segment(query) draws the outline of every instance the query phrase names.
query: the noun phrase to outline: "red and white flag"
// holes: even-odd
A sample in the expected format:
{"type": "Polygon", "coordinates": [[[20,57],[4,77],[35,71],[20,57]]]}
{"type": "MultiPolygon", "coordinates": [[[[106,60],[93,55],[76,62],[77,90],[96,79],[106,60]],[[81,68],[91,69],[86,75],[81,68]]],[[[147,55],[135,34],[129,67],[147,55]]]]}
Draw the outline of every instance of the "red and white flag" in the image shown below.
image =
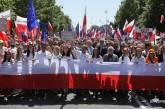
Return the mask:
{"type": "Polygon", "coordinates": [[[101,36],[101,31],[99,30],[97,30],[96,34],[95,32],[95,37],[98,38],[102,37],[101,36]]]}
{"type": "Polygon", "coordinates": [[[6,18],[7,20],[6,26],[8,31],[11,32],[11,14],[10,10],[5,11],[0,13],[0,18],[6,18]]]}
{"type": "Polygon", "coordinates": [[[128,24],[128,23],[127,19],[126,19],[123,29],[124,32],[126,28],[128,24]]]}
{"type": "Polygon", "coordinates": [[[140,41],[145,41],[146,38],[143,34],[141,30],[140,35],[138,38],[140,41]]]}
{"type": "Polygon", "coordinates": [[[34,38],[37,34],[38,29],[36,28],[35,28],[30,32],[28,31],[27,26],[27,18],[22,18],[24,17],[17,16],[15,23],[16,28],[16,32],[18,40],[21,41],[28,42],[29,39],[28,38],[29,35],[31,41],[34,41],[35,38],[34,38]],[[24,33],[24,38],[22,38],[22,33],[24,33]]]}
{"type": "Polygon", "coordinates": [[[48,30],[51,30],[49,31],[53,30],[53,27],[51,23],[49,21],[48,23],[48,30]]]}
{"type": "Polygon", "coordinates": [[[94,29],[92,29],[90,33],[91,38],[95,38],[96,34],[96,30],[94,29]]]}
{"type": "Polygon", "coordinates": [[[5,32],[0,32],[0,40],[3,40],[5,46],[8,47],[8,44],[9,38],[6,34],[5,32]]]}
{"type": "Polygon", "coordinates": [[[38,32],[38,28],[34,27],[36,28],[33,28],[31,32],[28,32],[29,37],[30,35],[30,40],[33,42],[37,37],[38,32]]]}
{"type": "Polygon", "coordinates": [[[87,18],[86,13],[86,9],[85,7],[85,12],[83,20],[82,29],[82,37],[86,37],[87,27],[87,18]]]}
{"type": "Polygon", "coordinates": [[[135,24],[129,36],[131,38],[136,39],[136,30],[135,32],[136,27],[135,24]]]}
{"type": "Polygon", "coordinates": [[[134,26],[135,20],[131,21],[128,25],[127,24],[124,30],[122,31],[127,32],[131,32],[134,26]]]}
{"type": "Polygon", "coordinates": [[[156,29],[154,29],[150,38],[149,42],[152,44],[154,44],[156,36],[156,29]]]}
{"type": "Polygon", "coordinates": [[[114,36],[114,38],[119,39],[121,39],[121,33],[119,28],[118,28],[115,33],[114,36]]]}
{"type": "Polygon", "coordinates": [[[165,23],[165,16],[163,15],[161,15],[160,22],[161,24],[165,23]]]}
{"type": "Polygon", "coordinates": [[[27,37],[28,32],[27,25],[27,18],[22,18],[24,17],[17,16],[15,23],[17,37],[18,41],[19,41],[23,42],[21,41],[28,42],[28,35],[27,37]],[[23,40],[22,36],[22,34],[23,32],[25,36],[23,40]]]}

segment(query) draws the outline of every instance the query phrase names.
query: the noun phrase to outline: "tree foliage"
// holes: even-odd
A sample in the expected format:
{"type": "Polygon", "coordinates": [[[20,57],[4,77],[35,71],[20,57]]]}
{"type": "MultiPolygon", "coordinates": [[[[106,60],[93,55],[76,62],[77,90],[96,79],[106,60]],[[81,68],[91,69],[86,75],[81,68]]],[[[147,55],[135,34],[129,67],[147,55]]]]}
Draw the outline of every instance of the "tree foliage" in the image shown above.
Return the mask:
{"type": "Polygon", "coordinates": [[[139,12],[138,8],[139,10],[139,6],[137,0],[123,0],[121,3],[121,4],[118,11],[117,12],[117,13],[115,17],[116,21],[115,20],[115,25],[119,27],[120,28],[122,28],[127,18],[128,21],[130,21],[134,19],[136,20],[139,12]]]}
{"type": "MultiPolygon", "coordinates": [[[[36,13],[37,19],[40,19],[42,22],[47,23],[49,21],[54,27],[54,31],[58,31],[62,29],[67,29],[68,25],[72,24],[70,18],[63,13],[61,9],[64,7],[56,5],[56,1],[54,0],[34,0],[35,11],[36,13]]],[[[16,15],[24,17],[27,17],[28,4],[28,0],[1,0],[0,7],[0,11],[2,11],[10,9],[12,12],[12,19],[15,19],[16,15]]]]}
{"type": "Polygon", "coordinates": [[[142,12],[140,19],[139,17],[140,26],[147,27],[155,28],[160,31],[165,31],[165,26],[164,24],[160,24],[160,18],[161,14],[165,14],[165,0],[147,0],[146,3],[146,5],[145,5],[143,13],[142,12]]]}
{"type": "Polygon", "coordinates": [[[165,0],[123,0],[115,17],[116,18],[115,25],[120,27],[121,28],[122,28],[124,24],[126,19],[128,19],[128,21],[135,19],[136,23],[136,26],[139,26],[141,28],[147,27],[148,28],[155,28],[159,31],[165,31],[165,26],[164,24],[160,24],[160,18],[161,14],[164,14],[165,16],[165,0]]]}

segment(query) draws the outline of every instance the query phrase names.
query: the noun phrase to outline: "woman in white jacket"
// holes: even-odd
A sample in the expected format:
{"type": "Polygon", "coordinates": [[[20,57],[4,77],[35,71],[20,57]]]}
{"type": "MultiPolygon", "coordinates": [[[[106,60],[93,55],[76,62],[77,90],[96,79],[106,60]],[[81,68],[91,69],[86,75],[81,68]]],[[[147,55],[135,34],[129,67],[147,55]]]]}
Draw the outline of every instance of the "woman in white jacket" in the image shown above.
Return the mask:
{"type": "Polygon", "coordinates": [[[87,46],[83,45],[81,51],[76,49],[72,49],[72,52],[76,58],[77,59],[79,59],[81,61],[89,61],[90,56],[91,57],[89,54],[88,52],[87,54],[87,46]]]}

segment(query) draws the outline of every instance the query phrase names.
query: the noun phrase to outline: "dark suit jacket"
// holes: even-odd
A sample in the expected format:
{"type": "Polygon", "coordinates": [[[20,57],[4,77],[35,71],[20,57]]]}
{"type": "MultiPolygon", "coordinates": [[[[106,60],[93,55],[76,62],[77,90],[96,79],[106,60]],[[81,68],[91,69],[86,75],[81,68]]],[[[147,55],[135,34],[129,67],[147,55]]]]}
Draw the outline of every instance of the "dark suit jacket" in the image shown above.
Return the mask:
{"type": "Polygon", "coordinates": [[[163,54],[162,53],[158,55],[159,64],[160,63],[164,62],[163,61],[163,54]]]}
{"type": "Polygon", "coordinates": [[[106,46],[100,47],[102,46],[98,46],[99,52],[100,50],[100,55],[103,57],[107,52],[107,47],[106,46]]]}

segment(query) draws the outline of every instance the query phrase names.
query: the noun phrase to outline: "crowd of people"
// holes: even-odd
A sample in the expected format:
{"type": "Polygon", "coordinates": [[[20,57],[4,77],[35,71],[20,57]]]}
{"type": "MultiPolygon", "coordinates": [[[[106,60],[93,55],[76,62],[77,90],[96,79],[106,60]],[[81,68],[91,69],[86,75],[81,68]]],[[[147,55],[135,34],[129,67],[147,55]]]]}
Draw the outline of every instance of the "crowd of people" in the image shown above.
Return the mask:
{"type": "Polygon", "coordinates": [[[8,44],[7,48],[2,40],[0,40],[0,64],[11,63],[17,63],[18,61],[22,61],[26,62],[31,60],[33,61],[37,60],[41,60],[45,58],[51,61],[51,59],[59,58],[59,59],[63,58],[70,59],[79,59],[88,62],[115,62],[128,63],[132,62],[136,64],[156,64],[161,63],[165,61],[165,46],[163,42],[163,38],[158,41],[160,42],[156,45],[153,45],[148,42],[147,41],[143,42],[137,40],[133,40],[129,38],[125,38],[124,40],[119,39],[115,39],[110,37],[101,38],[101,39],[97,38],[87,39],[89,38],[83,39],[78,39],[71,41],[64,41],[62,40],[58,37],[49,37],[47,41],[47,42],[44,43],[39,40],[33,41],[35,42],[30,41],[26,43],[24,42],[17,42],[14,37],[13,39],[12,37],[8,44]]]}
{"type": "Polygon", "coordinates": [[[89,61],[94,62],[92,61],[99,62],[115,62],[128,63],[130,62],[142,64],[151,64],[149,63],[155,64],[163,62],[165,59],[165,46],[163,42],[163,39],[160,39],[159,43],[157,45],[153,45],[146,41],[147,42],[143,42],[136,40],[134,40],[127,38],[125,40],[115,39],[109,37],[102,39],[96,39],[98,38],[90,39],[85,39],[70,41],[64,41],[57,37],[53,37],[55,38],[49,38],[47,42],[46,43],[40,42],[42,41],[37,40],[34,42],[28,41],[30,42],[24,43],[26,42],[17,42],[14,38],[8,42],[8,47],[4,47],[4,43],[1,39],[0,42],[0,63],[2,64],[6,62],[11,62],[13,63],[19,61],[24,61],[40,59],[45,58],[42,56],[45,56],[50,60],[54,58],[60,58],[77,59],[89,61]]]}

